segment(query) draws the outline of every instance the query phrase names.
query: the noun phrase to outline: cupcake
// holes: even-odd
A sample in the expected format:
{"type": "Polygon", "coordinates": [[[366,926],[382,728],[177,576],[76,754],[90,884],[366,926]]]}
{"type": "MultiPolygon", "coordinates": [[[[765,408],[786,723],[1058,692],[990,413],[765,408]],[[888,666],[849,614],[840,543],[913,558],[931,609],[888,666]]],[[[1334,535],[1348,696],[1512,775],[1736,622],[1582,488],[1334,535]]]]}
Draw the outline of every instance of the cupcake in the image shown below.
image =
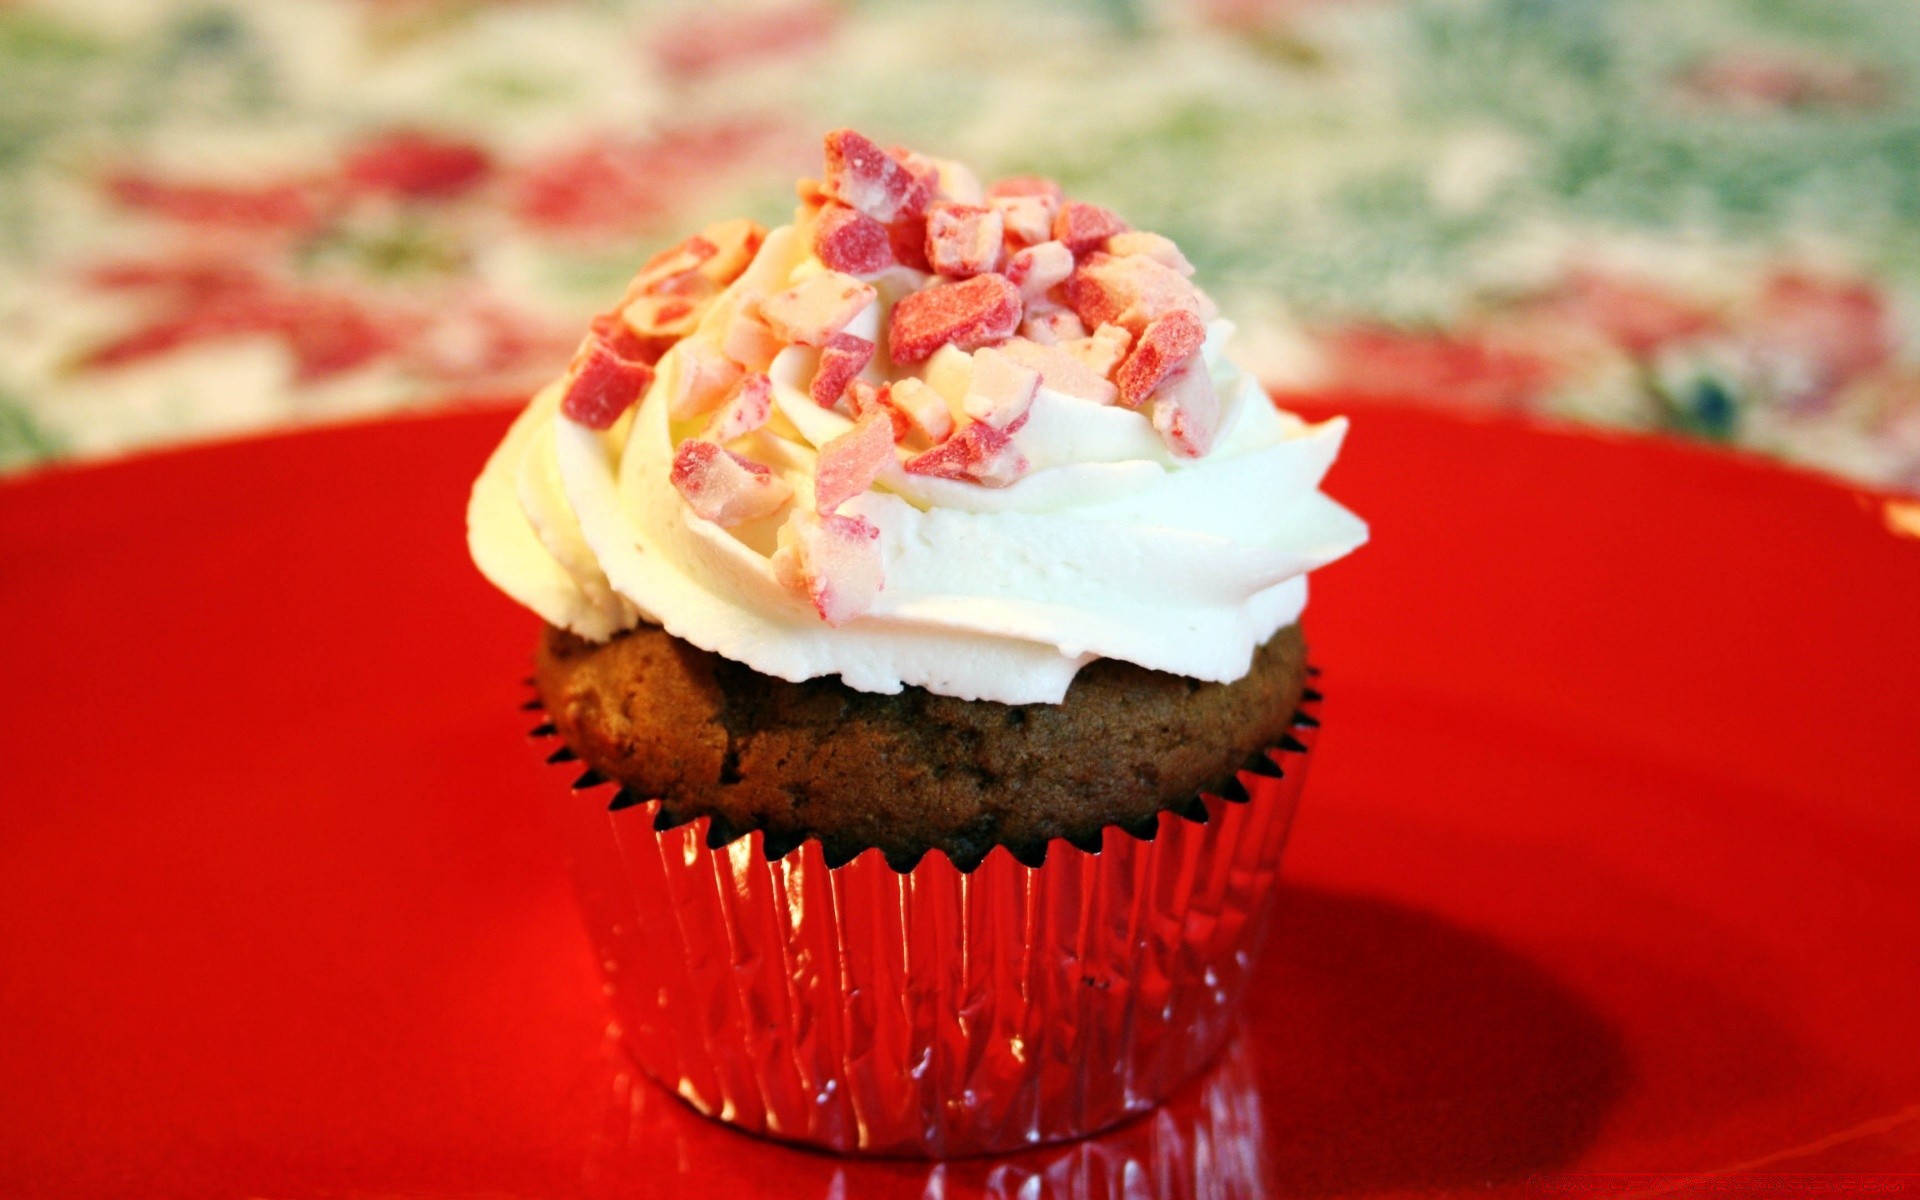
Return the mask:
{"type": "Polygon", "coordinates": [[[965,167],[839,131],[827,135],[824,178],[801,181],[794,222],[770,233],[746,221],[717,224],[651,260],[587,334],[564,376],[533,399],[481,473],[468,511],[469,545],[483,574],[546,621],[535,649],[536,732],[574,787],[558,791],[562,825],[626,1047],[641,1068],[700,1110],[759,1133],[847,1152],[945,1156],[1006,1150],[1088,1133],[1148,1108],[1204,1066],[1224,1044],[1258,942],[1317,717],[1301,617],[1308,573],[1364,542],[1362,522],[1318,490],[1346,429],[1284,414],[1221,353],[1230,333],[1175,244],[1035,177],[981,184],[965,167]]]}

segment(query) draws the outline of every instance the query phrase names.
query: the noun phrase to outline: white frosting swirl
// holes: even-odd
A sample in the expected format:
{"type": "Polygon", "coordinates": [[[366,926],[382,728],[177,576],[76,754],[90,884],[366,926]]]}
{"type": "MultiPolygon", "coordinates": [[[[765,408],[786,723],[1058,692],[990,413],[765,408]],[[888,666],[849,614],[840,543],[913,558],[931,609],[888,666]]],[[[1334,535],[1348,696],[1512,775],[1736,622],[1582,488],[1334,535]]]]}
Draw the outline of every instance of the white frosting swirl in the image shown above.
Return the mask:
{"type": "MultiPolygon", "coordinates": [[[[1308,571],[1344,556],[1367,538],[1364,523],[1318,490],[1346,432],[1343,418],[1311,425],[1274,408],[1256,384],[1218,353],[1232,326],[1216,320],[1203,350],[1224,411],[1217,445],[1198,461],[1173,457],[1143,414],[1042,389],[1014,442],[1032,464],[1029,473],[1004,489],[885,470],[875,488],[840,508],[878,527],[886,584],[870,610],[835,628],[777,580],[770,562],[779,517],[726,530],[693,514],[669,480],[676,439],[664,397],[682,356],[670,350],[651,389],[633,412],[602,434],[559,416],[559,383],[537,395],[492,456],[474,488],[467,519],[472,556],[488,580],[553,624],[600,641],[641,620],[768,675],[795,680],[835,674],[854,689],[890,693],[909,683],[949,696],[1016,703],[1060,702],[1079,667],[1100,656],[1204,680],[1229,682],[1247,674],[1255,648],[1303,611],[1308,571]]],[[[799,503],[811,502],[815,450],[851,423],[807,397],[814,352],[794,346],[771,366],[777,416],[750,440],[751,454],[789,480],[799,503]]],[[[709,310],[696,337],[714,337],[737,305],[819,267],[791,227],[771,233],[751,267],[709,310]]],[[[892,293],[882,280],[881,301],[856,317],[848,331],[873,339],[892,293]]]]}

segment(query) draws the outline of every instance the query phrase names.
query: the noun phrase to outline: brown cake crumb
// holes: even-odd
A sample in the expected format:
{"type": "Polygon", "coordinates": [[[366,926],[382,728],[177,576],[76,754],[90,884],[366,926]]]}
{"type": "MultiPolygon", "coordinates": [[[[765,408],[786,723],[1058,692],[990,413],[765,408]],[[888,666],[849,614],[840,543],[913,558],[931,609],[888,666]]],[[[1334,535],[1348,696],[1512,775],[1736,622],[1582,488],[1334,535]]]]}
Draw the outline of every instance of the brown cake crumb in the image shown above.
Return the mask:
{"type": "Polygon", "coordinates": [[[1298,625],[1283,629],[1256,653],[1250,674],[1231,684],[1205,683],[1108,659],[1081,669],[1061,705],[960,701],[911,686],[894,696],[855,691],[833,677],[793,683],[771,678],[647,626],[597,645],[548,626],[537,651],[536,688],[561,738],[590,766],[640,799],[660,799],[671,823],[712,816],[724,835],[762,828],[775,851],[817,837],[833,863],[876,846],[901,870],[936,848],[967,868],[1000,844],[1031,860],[1055,836],[1086,843],[1110,823],[1127,826],[1226,786],[1250,757],[1284,737],[1306,684],[1305,645],[1298,625]]]}

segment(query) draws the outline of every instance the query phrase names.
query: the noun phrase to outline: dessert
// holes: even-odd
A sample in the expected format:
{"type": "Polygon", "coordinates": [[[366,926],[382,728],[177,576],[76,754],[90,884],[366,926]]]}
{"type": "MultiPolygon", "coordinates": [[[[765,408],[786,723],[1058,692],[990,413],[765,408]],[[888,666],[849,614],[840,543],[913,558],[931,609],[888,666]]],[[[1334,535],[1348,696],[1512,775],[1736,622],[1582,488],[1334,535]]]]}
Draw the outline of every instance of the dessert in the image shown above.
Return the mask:
{"type": "Polygon", "coordinates": [[[1231,1016],[1299,779],[1280,781],[1276,755],[1303,754],[1315,723],[1300,618],[1308,573],[1362,543],[1365,526],[1317,489],[1345,434],[1342,420],[1312,426],[1281,412],[1220,353],[1230,332],[1175,244],[1031,176],[982,185],[966,168],[840,130],[827,135],[823,178],[801,181],[794,223],[769,233],[748,222],[721,223],[654,257],[589,331],[564,376],[534,399],[483,470],[469,509],[469,542],[482,573],[545,620],[533,680],[556,761],[585,763],[576,785],[608,802],[569,801],[583,885],[636,1059],[693,1104],[750,1128],[840,1149],[943,1154],[995,1149],[1084,1132],[1147,1106],[1216,1051],[1231,1016]],[[891,987],[910,1001],[821,1045],[817,1026],[891,987]],[[912,949],[926,921],[956,921],[939,946],[912,949]],[[1032,929],[1047,913],[1082,926],[1032,929]]]}

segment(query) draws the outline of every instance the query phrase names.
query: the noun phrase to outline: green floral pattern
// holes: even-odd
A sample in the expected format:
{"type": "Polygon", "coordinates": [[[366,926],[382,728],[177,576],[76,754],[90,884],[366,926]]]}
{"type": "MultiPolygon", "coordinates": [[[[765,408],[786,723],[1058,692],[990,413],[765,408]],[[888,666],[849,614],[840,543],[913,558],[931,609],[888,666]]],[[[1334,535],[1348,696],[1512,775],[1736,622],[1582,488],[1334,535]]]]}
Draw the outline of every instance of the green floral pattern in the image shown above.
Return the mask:
{"type": "Polygon", "coordinates": [[[1041,171],[1179,241],[1240,331],[1237,351],[1277,389],[1529,412],[1734,443],[1890,487],[1920,491],[1920,6],[1902,0],[1007,0],[687,5],[449,0],[281,0],[274,4],[97,2],[0,5],[0,469],[346,414],[464,402],[510,402],[559,368],[581,323],[644,255],[700,222],[739,211],[780,221],[825,129],[843,124],[974,162],[985,172],[1041,171]]]}

